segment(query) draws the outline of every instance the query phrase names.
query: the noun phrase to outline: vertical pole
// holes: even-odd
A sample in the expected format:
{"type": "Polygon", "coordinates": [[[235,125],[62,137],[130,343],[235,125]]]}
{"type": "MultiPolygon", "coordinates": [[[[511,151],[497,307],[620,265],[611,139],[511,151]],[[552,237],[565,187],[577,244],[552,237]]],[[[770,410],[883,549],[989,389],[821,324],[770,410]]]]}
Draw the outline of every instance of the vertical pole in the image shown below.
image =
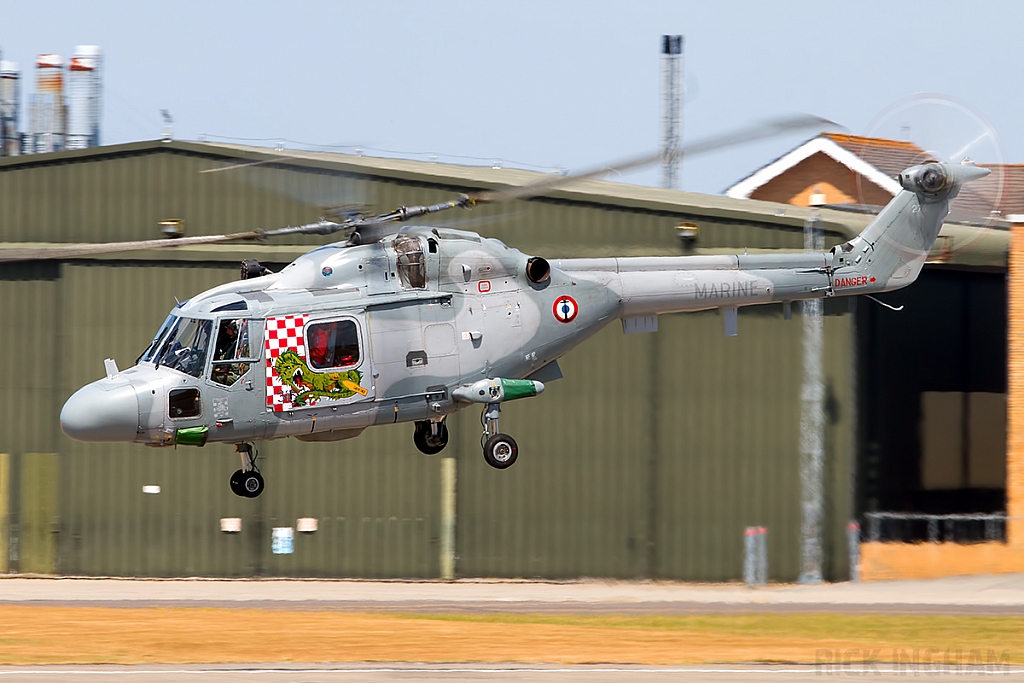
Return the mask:
{"type": "Polygon", "coordinates": [[[42,453],[22,453],[20,457],[19,478],[20,509],[19,522],[19,571],[24,573],[53,574],[56,568],[56,523],[58,519],[58,463],[56,454],[42,453]]]}
{"type": "Polygon", "coordinates": [[[677,188],[679,184],[679,168],[680,158],[677,151],[682,141],[681,106],[681,83],[683,35],[663,35],[662,40],[663,68],[663,109],[662,164],[662,186],[671,189],[677,188]]]}
{"type": "Polygon", "coordinates": [[[441,519],[440,542],[440,570],[441,578],[445,580],[453,580],[455,576],[455,547],[456,515],[456,461],[454,457],[449,456],[441,458],[441,519]]]}
{"type": "Polygon", "coordinates": [[[744,531],[744,582],[748,587],[752,587],[757,584],[756,557],[756,542],[757,527],[746,527],[744,531]]]}
{"type": "Polygon", "coordinates": [[[0,453],[0,574],[6,574],[9,570],[9,521],[10,499],[10,455],[5,453],[0,453]]]}
{"type": "Polygon", "coordinates": [[[768,570],[767,545],[767,529],[763,527],[746,527],[744,531],[744,581],[748,587],[763,586],[767,584],[768,570]]]}
{"type": "Polygon", "coordinates": [[[767,585],[768,579],[767,532],[769,531],[764,527],[759,527],[757,535],[757,584],[763,586],[767,585]]]}
{"type": "Polygon", "coordinates": [[[860,557],[859,553],[860,537],[860,528],[859,523],[855,521],[851,521],[847,527],[847,534],[849,557],[849,576],[851,582],[860,582],[860,557]]]}
{"type": "MultiPolygon", "coordinates": [[[[799,583],[821,583],[822,550],[821,539],[823,508],[824,414],[823,405],[824,394],[822,364],[823,340],[823,300],[818,298],[803,301],[803,384],[801,392],[800,463],[802,506],[802,566],[799,583]]],[[[816,209],[804,227],[804,249],[810,252],[820,252],[825,248],[816,209]]]]}
{"type": "Polygon", "coordinates": [[[658,577],[658,554],[657,541],[658,535],[660,447],[660,407],[662,366],[660,360],[660,334],[654,333],[648,335],[650,344],[649,353],[648,397],[649,401],[648,427],[649,437],[647,495],[647,553],[646,558],[647,578],[654,579],[658,577]]]}
{"type": "MultiPolygon", "coordinates": [[[[264,574],[264,555],[270,549],[268,541],[272,541],[273,524],[267,525],[264,514],[266,496],[257,496],[250,505],[246,506],[249,510],[242,527],[248,554],[248,564],[247,569],[250,577],[258,577],[264,574]],[[267,531],[271,533],[264,536],[267,531]]],[[[273,446],[266,441],[259,445],[259,455],[262,471],[270,476],[272,472],[268,466],[271,460],[273,446]]]]}
{"type": "Polygon", "coordinates": [[[21,552],[22,494],[21,475],[23,454],[8,454],[7,463],[7,475],[8,479],[7,496],[8,503],[6,528],[7,532],[7,573],[19,573],[21,569],[21,552]]]}

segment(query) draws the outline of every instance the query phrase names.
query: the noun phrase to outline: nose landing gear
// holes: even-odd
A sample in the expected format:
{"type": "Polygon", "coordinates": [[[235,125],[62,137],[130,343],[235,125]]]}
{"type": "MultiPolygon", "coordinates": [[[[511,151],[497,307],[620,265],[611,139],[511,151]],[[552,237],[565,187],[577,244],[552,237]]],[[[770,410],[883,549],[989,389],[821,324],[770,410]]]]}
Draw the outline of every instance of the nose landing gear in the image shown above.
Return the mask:
{"type": "Polygon", "coordinates": [[[510,435],[499,433],[498,428],[498,423],[500,411],[500,403],[495,402],[487,404],[481,419],[484,429],[481,439],[484,459],[492,467],[499,469],[506,469],[515,463],[518,455],[518,447],[516,442],[510,435]]]}
{"type": "Polygon", "coordinates": [[[260,495],[265,487],[265,482],[256,465],[258,454],[253,445],[248,443],[236,444],[236,450],[242,459],[242,468],[232,474],[229,481],[230,488],[233,493],[241,497],[254,498],[260,495]]]}

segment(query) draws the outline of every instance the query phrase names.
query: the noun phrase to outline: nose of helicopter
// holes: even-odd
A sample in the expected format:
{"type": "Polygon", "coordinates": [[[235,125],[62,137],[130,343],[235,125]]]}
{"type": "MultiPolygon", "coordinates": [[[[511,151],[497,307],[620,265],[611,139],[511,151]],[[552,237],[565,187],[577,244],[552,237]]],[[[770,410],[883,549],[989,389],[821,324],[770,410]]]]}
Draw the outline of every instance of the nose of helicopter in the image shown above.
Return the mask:
{"type": "Polygon", "coordinates": [[[137,393],[131,384],[110,385],[101,380],[84,387],[72,395],[64,405],[60,415],[61,428],[66,435],[78,441],[95,442],[134,442],[137,433],[139,422],[139,407],[137,393]]]}

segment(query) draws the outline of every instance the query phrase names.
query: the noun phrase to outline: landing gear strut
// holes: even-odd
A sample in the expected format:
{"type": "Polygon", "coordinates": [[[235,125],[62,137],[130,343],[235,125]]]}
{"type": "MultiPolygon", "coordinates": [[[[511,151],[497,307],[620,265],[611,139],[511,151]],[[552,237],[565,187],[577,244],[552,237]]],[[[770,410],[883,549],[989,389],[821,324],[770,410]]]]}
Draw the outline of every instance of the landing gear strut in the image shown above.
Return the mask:
{"type": "Polygon", "coordinates": [[[443,417],[439,420],[427,420],[415,422],[414,443],[421,452],[427,455],[434,455],[442,451],[449,442],[449,434],[443,417]]]}
{"type": "Polygon", "coordinates": [[[518,454],[518,447],[515,441],[510,435],[499,433],[498,428],[500,409],[500,403],[494,402],[487,404],[481,419],[484,429],[481,439],[485,461],[491,466],[497,469],[506,469],[516,462],[518,454]]]}
{"type": "Polygon", "coordinates": [[[236,495],[249,498],[254,498],[260,495],[265,487],[264,480],[256,464],[258,453],[252,444],[246,443],[236,444],[236,450],[240,455],[242,463],[242,468],[234,472],[229,481],[231,491],[236,495]]]}

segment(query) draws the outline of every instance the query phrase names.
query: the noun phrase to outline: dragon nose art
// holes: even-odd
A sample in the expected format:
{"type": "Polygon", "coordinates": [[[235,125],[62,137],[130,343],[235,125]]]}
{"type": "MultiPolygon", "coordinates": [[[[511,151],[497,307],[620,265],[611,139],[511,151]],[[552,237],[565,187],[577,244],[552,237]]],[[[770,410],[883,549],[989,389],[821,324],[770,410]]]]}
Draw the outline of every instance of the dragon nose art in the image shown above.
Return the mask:
{"type": "Polygon", "coordinates": [[[84,387],[71,396],[64,405],[60,415],[61,428],[67,436],[79,441],[94,442],[133,442],[136,437],[139,421],[139,408],[137,395],[134,387],[128,383],[117,386],[102,386],[97,382],[84,387]]]}

